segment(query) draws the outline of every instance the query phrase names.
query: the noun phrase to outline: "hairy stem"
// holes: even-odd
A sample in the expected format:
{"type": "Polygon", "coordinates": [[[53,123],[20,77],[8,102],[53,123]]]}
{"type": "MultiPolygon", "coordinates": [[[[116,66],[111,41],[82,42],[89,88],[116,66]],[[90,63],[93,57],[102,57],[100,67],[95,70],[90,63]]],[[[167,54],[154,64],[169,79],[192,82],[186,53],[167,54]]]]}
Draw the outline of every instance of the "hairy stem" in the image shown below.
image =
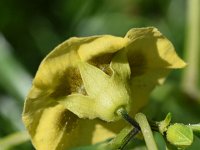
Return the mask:
{"type": "Polygon", "coordinates": [[[145,142],[147,146],[148,150],[158,150],[157,146],[155,142],[151,128],[149,124],[145,115],[141,113],[137,113],[139,114],[136,114],[135,118],[139,125],[143,134],[145,142]]]}

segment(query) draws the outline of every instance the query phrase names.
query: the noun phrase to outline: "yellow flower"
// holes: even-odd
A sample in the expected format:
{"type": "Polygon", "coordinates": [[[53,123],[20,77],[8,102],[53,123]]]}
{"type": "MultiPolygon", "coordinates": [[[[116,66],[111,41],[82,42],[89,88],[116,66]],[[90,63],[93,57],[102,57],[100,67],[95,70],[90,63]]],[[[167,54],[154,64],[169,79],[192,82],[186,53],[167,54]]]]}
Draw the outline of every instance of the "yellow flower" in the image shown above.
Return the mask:
{"type": "Polygon", "coordinates": [[[25,125],[31,136],[32,142],[37,150],[66,150],[77,146],[86,145],[100,141],[113,136],[126,125],[120,119],[116,112],[121,107],[125,108],[132,116],[139,111],[148,101],[149,94],[155,86],[161,84],[166,76],[172,69],[185,67],[185,63],[177,55],[171,42],[164,37],[156,28],[149,27],[147,28],[139,28],[131,29],[124,38],[106,35],[78,38],[71,38],[56,47],[42,62],[33,81],[33,85],[26,99],[23,115],[23,120],[25,125]]]}

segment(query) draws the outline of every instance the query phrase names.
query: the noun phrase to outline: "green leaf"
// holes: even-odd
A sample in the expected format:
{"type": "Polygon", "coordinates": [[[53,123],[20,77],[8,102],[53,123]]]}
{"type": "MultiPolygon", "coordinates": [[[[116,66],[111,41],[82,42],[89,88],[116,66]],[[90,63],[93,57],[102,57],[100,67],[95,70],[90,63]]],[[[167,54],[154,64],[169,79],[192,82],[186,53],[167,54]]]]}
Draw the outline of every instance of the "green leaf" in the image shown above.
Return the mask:
{"type": "Polygon", "coordinates": [[[185,148],[191,145],[193,141],[193,133],[191,128],[187,126],[182,124],[176,123],[176,124],[169,126],[168,130],[167,131],[167,140],[172,144],[176,146],[181,148],[185,148]]]}

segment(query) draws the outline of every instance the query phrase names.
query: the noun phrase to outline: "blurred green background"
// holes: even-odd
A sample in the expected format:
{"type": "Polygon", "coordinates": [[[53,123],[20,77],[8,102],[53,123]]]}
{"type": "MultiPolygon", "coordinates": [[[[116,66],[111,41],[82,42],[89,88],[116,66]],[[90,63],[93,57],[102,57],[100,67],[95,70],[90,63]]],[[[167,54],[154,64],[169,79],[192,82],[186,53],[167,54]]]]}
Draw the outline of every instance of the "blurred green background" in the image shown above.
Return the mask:
{"type": "MultiPolygon", "coordinates": [[[[144,110],[145,114],[150,118],[158,121],[163,119],[168,112],[172,112],[173,122],[192,123],[200,123],[200,104],[199,87],[200,83],[199,76],[200,63],[199,61],[200,55],[199,40],[200,16],[198,0],[109,0],[37,0],[33,1],[19,0],[1,0],[0,3],[0,150],[34,150],[24,131],[24,127],[21,120],[21,115],[26,94],[31,86],[31,82],[41,61],[54,47],[68,38],[74,36],[86,36],[100,34],[110,34],[118,36],[124,36],[129,29],[135,27],[155,26],[173,43],[180,57],[184,58],[189,66],[185,69],[172,72],[166,82],[162,87],[158,87],[152,94],[150,103],[144,110]]],[[[200,148],[200,140],[196,137],[193,144],[187,150],[195,150],[200,148]]],[[[159,145],[159,149],[164,149],[163,140],[159,135],[155,135],[159,145]]],[[[138,142],[140,145],[144,143],[138,142]]]]}

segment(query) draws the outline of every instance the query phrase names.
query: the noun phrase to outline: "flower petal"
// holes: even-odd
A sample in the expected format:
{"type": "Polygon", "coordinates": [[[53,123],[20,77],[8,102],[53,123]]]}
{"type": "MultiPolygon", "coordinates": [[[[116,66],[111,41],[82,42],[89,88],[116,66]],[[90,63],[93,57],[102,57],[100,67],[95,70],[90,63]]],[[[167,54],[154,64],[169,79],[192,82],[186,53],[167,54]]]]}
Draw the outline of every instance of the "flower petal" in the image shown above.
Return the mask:
{"type": "MultiPolygon", "coordinates": [[[[77,138],[78,128],[79,124],[76,128],[77,131],[71,131],[73,126],[79,118],[62,106],[57,103],[57,100],[59,97],[66,96],[75,91],[75,86],[81,82],[77,72],[76,66],[76,62],[80,60],[77,51],[81,44],[88,43],[90,40],[98,38],[96,37],[92,37],[88,38],[72,38],[63,43],[54,49],[43,61],[40,66],[35,78],[33,82],[33,86],[26,100],[25,106],[23,114],[23,120],[31,136],[33,142],[36,148],[41,150],[45,149],[48,150],[58,149],[55,147],[59,146],[63,139],[67,139],[61,145],[64,145],[64,148],[69,147],[69,145],[78,145],[74,141],[78,139],[73,139],[74,135],[77,138]],[[72,81],[74,82],[72,86],[70,86],[72,81]],[[70,139],[75,140],[70,143],[70,139]]],[[[82,139],[88,142],[91,138],[86,137],[82,138],[82,139]]],[[[89,132],[83,136],[89,135],[92,136],[89,132]]]]}
{"type": "MultiPolygon", "coordinates": [[[[87,144],[91,144],[92,133],[94,129],[94,121],[87,121],[79,118],[74,114],[63,106],[57,103],[53,99],[44,96],[39,98],[33,99],[28,98],[26,101],[26,106],[24,110],[23,116],[23,120],[28,130],[32,140],[33,144],[37,150],[64,150],[73,147],[87,144]],[[87,126],[87,128],[84,127],[87,126]]],[[[31,91],[32,93],[35,91],[33,87],[31,91]]]]}
{"type": "Polygon", "coordinates": [[[105,54],[114,53],[119,50],[123,48],[127,44],[128,40],[129,39],[120,38],[122,37],[117,37],[109,35],[103,35],[105,36],[98,37],[95,39],[91,39],[93,40],[89,41],[88,40],[89,44],[82,44],[79,49],[78,52],[81,58],[81,60],[86,61],[91,59],[95,57],[95,56],[99,56],[105,54]]]}
{"type": "Polygon", "coordinates": [[[138,67],[139,64],[141,66],[139,67],[154,68],[181,68],[185,66],[186,65],[184,61],[178,57],[173,46],[171,42],[160,33],[157,29],[152,27],[147,27],[149,28],[138,28],[132,29],[126,34],[125,38],[131,39],[130,40],[130,42],[127,47],[128,51],[128,55],[130,62],[129,60],[130,65],[135,65],[133,66],[138,67]]]}
{"type": "Polygon", "coordinates": [[[64,42],[56,47],[41,63],[34,79],[32,88],[27,97],[24,109],[23,116],[23,121],[31,136],[32,141],[35,146],[38,150],[51,150],[58,149],[60,150],[86,144],[90,144],[92,140],[92,133],[94,129],[95,124],[93,120],[79,119],[78,116],[69,111],[65,105],[58,102],[69,95],[78,94],[82,94],[82,97],[87,94],[81,76],[78,66],[78,62],[88,60],[105,53],[112,53],[119,50],[122,47],[124,47],[124,41],[128,41],[121,38],[116,37],[112,36],[104,35],[102,36],[98,36],[79,38],[72,38],[64,42]]]}
{"type": "Polygon", "coordinates": [[[127,59],[127,51],[126,51],[123,49],[115,53],[115,55],[112,60],[110,65],[111,69],[112,67],[113,73],[112,77],[115,78],[120,78],[121,82],[125,82],[123,83],[126,84],[126,81],[129,80],[131,72],[130,69],[129,63],[127,59]]]}
{"type": "Polygon", "coordinates": [[[116,121],[120,118],[114,113],[120,107],[125,106],[128,111],[131,105],[132,115],[138,111],[142,107],[146,104],[149,94],[156,85],[161,83],[168,73],[174,68],[180,68],[186,65],[176,54],[173,46],[156,28],[131,29],[124,38],[107,35],[78,38],[72,38],[64,42],[55,48],[42,62],[33,81],[32,89],[27,97],[23,114],[23,120],[31,136],[33,143],[38,150],[62,150],[91,143],[112,136],[121,129],[125,125],[120,121],[116,121]],[[133,98],[133,104],[130,102],[133,98]],[[96,134],[105,134],[101,136],[96,134]],[[100,119],[92,119],[96,117],[100,119]]]}
{"type": "Polygon", "coordinates": [[[166,38],[155,28],[151,27],[147,28],[138,28],[130,30],[125,37],[129,39],[130,41],[126,48],[128,52],[128,59],[131,70],[131,90],[133,94],[133,99],[134,99],[132,112],[136,112],[147,103],[148,96],[152,90],[156,85],[161,84],[170,71],[175,68],[181,68],[185,66],[185,62],[180,59],[177,55],[171,42],[166,38]]]}

